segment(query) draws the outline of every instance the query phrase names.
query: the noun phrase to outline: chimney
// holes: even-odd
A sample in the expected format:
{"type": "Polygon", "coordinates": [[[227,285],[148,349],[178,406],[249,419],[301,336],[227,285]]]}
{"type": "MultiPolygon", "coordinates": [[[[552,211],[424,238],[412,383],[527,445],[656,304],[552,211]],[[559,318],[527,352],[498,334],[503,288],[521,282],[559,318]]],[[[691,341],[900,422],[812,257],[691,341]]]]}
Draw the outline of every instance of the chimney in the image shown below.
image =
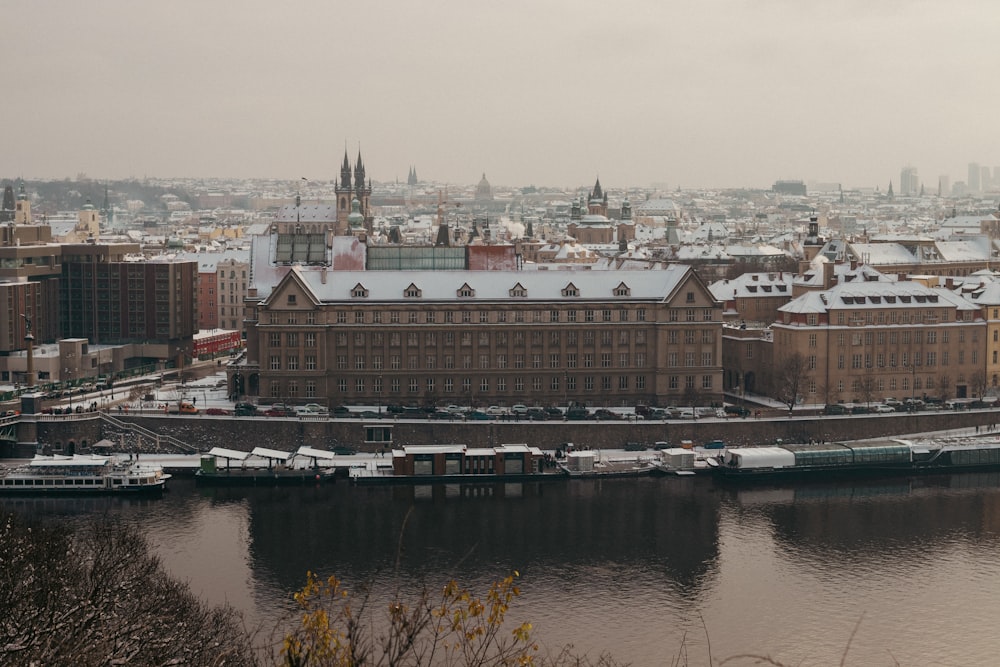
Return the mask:
{"type": "Polygon", "coordinates": [[[835,265],[831,262],[823,263],[823,288],[828,289],[835,283],[834,272],[835,265]]]}
{"type": "Polygon", "coordinates": [[[327,269],[324,265],[321,270],[320,273],[321,281],[322,285],[327,283],[327,269]]]}

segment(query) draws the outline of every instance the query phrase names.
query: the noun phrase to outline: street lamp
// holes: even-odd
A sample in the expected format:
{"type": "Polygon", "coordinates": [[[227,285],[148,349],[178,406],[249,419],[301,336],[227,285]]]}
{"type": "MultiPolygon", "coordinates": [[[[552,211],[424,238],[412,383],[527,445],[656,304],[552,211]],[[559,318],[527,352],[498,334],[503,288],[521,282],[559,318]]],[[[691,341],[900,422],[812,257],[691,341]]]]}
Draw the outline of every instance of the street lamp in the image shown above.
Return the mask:
{"type": "Polygon", "coordinates": [[[383,375],[379,374],[377,380],[376,392],[377,396],[377,412],[380,419],[381,417],[381,404],[382,382],[382,376],[383,375]]]}
{"type": "Polygon", "coordinates": [[[68,378],[65,383],[68,387],[67,391],[69,392],[69,404],[70,412],[72,412],[72,407],[73,389],[70,381],[72,370],[68,367],[64,369],[64,375],[68,378]]]}

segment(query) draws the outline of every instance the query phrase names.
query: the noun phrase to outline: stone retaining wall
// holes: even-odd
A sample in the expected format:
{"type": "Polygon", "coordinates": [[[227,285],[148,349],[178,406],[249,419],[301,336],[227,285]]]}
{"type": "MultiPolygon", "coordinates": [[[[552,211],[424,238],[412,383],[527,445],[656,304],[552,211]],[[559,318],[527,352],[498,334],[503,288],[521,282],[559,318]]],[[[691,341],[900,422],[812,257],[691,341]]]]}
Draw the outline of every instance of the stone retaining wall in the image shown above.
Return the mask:
{"type": "MultiPolygon", "coordinates": [[[[565,442],[593,448],[618,449],[631,442],[650,445],[661,440],[676,445],[685,439],[698,444],[717,439],[733,445],[770,444],[780,439],[786,442],[830,441],[895,436],[912,433],[994,425],[1000,422],[1000,410],[975,411],[834,417],[745,419],[654,422],[524,422],[391,420],[311,420],[264,418],[217,418],[202,416],[127,416],[120,421],[133,422],[162,435],[170,435],[204,451],[216,446],[245,450],[258,446],[288,451],[304,446],[328,449],[338,446],[351,446],[363,451],[375,451],[389,443],[365,442],[366,426],[392,426],[392,445],[450,443],[481,447],[512,443],[524,443],[550,450],[565,442]]],[[[66,422],[41,422],[37,424],[38,441],[44,444],[94,442],[106,436],[101,419],[66,422]]]]}

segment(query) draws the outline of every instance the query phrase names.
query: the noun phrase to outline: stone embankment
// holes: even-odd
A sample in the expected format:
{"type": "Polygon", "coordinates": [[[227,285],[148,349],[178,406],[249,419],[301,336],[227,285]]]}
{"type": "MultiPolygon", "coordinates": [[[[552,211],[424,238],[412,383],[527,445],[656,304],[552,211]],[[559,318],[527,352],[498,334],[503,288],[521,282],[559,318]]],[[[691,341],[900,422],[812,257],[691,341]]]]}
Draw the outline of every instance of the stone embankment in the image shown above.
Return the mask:
{"type": "MultiPolygon", "coordinates": [[[[138,433],[159,435],[158,447],[180,453],[185,449],[169,445],[170,438],[203,451],[216,446],[246,450],[259,446],[288,451],[304,446],[328,449],[346,445],[362,451],[376,451],[394,445],[446,443],[464,444],[475,448],[522,442],[550,450],[565,442],[597,449],[621,449],[629,442],[652,446],[657,442],[679,443],[688,439],[696,444],[719,439],[731,445],[764,445],[777,441],[796,442],[852,440],[975,427],[988,428],[1000,422],[1000,410],[975,411],[829,417],[742,419],[738,418],[689,421],[562,421],[540,422],[518,421],[462,421],[323,419],[216,417],[204,416],[130,415],[114,421],[136,424],[138,433]]],[[[43,420],[33,424],[39,442],[58,450],[73,442],[76,446],[93,443],[104,438],[131,446],[131,440],[122,438],[120,426],[96,417],[88,420],[43,420]]],[[[145,436],[142,441],[146,446],[151,436],[145,436]]]]}

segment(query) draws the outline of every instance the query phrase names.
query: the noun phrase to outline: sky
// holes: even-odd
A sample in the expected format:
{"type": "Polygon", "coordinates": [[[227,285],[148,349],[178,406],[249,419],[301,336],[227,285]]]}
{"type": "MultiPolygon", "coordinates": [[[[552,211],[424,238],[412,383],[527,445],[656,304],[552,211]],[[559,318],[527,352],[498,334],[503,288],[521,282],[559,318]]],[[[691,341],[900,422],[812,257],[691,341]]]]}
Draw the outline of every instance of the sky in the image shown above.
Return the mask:
{"type": "Polygon", "coordinates": [[[777,178],[837,182],[847,187],[887,187],[907,164],[915,166],[924,185],[936,189],[939,175],[965,181],[969,162],[1000,166],[1000,134],[997,128],[1000,4],[993,0],[620,0],[600,3],[594,0],[338,0],[173,0],[169,2],[5,0],[0,45],[4,131],[0,176],[34,178],[236,177],[329,180],[337,178],[345,147],[353,160],[360,149],[369,176],[377,181],[405,180],[412,165],[421,179],[460,184],[476,183],[484,173],[493,185],[586,186],[599,177],[605,187],[769,187],[777,178]]]}

